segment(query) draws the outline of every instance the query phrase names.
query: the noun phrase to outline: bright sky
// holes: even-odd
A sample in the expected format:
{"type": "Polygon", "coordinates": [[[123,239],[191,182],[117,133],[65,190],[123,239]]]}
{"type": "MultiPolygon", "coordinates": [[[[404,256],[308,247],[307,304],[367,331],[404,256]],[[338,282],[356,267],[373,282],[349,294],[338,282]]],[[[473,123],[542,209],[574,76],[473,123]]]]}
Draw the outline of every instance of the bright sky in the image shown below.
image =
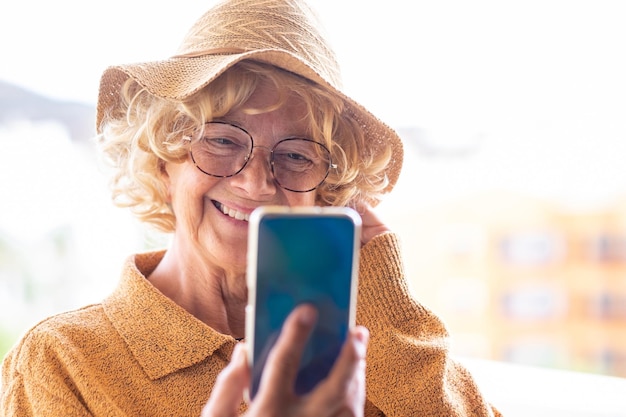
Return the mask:
{"type": "MultiPolygon", "coordinates": [[[[461,143],[482,137],[484,153],[450,166],[431,167],[439,161],[422,161],[418,164],[407,164],[403,179],[424,192],[434,193],[498,181],[501,187],[544,188],[547,193],[604,193],[607,183],[619,192],[626,189],[626,175],[622,174],[623,157],[626,153],[626,23],[626,4],[620,0],[536,0],[514,1],[488,0],[411,0],[313,0],[342,63],[345,91],[393,127],[415,126],[427,129],[438,143],[461,143]]],[[[94,103],[101,72],[107,65],[163,58],[173,54],[188,28],[214,1],[178,0],[174,3],[135,0],[109,0],[100,3],[72,0],[20,0],[0,4],[0,78],[58,98],[94,103]]]]}
{"type": "MultiPolygon", "coordinates": [[[[532,123],[550,118],[589,117],[611,117],[626,110],[626,60],[622,58],[626,49],[626,6],[623,1],[587,0],[465,1],[461,0],[415,1],[313,0],[340,58],[346,90],[391,125],[461,125],[480,130],[492,125],[532,123]]],[[[174,52],[189,26],[213,1],[178,0],[174,3],[139,0],[109,0],[100,3],[71,0],[22,0],[2,2],[0,6],[0,79],[11,81],[55,97],[92,102],[96,99],[99,76],[107,65],[167,57],[174,52]]]]}

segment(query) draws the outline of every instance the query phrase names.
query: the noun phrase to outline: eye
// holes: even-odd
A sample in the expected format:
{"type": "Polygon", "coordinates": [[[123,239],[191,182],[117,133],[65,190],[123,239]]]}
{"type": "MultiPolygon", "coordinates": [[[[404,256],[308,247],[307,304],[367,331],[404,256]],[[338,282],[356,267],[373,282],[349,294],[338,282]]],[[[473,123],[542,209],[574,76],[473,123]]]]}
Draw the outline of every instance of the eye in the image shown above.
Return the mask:
{"type": "Polygon", "coordinates": [[[248,144],[243,140],[239,138],[226,136],[204,136],[201,140],[202,145],[210,149],[229,149],[235,151],[244,150],[248,148],[248,144]]]}
{"type": "Polygon", "coordinates": [[[280,163],[292,165],[301,165],[308,164],[312,163],[312,158],[300,152],[288,151],[282,151],[280,152],[274,152],[274,160],[280,163]]]}
{"type": "Polygon", "coordinates": [[[310,159],[306,157],[306,156],[299,153],[293,152],[289,152],[284,155],[284,156],[289,159],[291,159],[295,161],[310,162],[310,159]]]}
{"type": "Polygon", "coordinates": [[[239,158],[242,154],[246,154],[248,150],[247,144],[243,143],[232,137],[222,136],[203,136],[197,144],[195,149],[207,156],[216,157],[234,157],[239,158]]]}
{"type": "Polygon", "coordinates": [[[207,123],[202,134],[200,142],[211,149],[230,149],[249,148],[251,145],[251,139],[244,131],[234,126],[224,123],[207,123]]]}
{"type": "Polygon", "coordinates": [[[218,146],[222,146],[237,145],[237,143],[233,140],[226,137],[214,137],[206,136],[201,139],[205,144],[209,145],[218,146]]]}

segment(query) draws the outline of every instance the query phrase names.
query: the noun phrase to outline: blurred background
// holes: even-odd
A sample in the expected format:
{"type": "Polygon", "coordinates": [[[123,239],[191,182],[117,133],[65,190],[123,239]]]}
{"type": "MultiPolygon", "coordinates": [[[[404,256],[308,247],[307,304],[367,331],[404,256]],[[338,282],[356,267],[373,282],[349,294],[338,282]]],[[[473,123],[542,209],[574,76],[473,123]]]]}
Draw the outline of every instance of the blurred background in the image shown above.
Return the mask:
{"type": "MultiPolygon", "coordinates": [[[[405,146],[405,168],[396,189],[379,207],[381,214],[401,237],[411,289],[417,299],[443,317],[450,329],[454,352],[461,356],[626,378],[626,60],[626,15],[622,1],[582,0],[472,1],[405,1],[315,0],[315,5],[342,64],[345,91],[401,133],[405,146]]],[[[0,4],[0,357],[27,328],[51,314],[100,301],[116,286],[122,261],[131,253],[164,245],[167,238],[138,225],[128,213],[111,205],[104,171],[97,161],[93,140],[94,110],[100,73],[107,65],[163,58],[173,54],[189,26],[212,2],[180,0],[175,4],[112,0],[97,6],[93,2],[26,0],[0,4]]]]}

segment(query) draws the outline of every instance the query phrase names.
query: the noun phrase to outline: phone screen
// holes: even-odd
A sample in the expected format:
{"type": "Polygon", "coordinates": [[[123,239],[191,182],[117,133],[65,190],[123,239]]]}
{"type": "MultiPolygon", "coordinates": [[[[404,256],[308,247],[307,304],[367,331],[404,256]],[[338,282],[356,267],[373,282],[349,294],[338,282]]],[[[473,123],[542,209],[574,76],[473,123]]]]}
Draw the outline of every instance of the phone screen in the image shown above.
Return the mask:
{"type": "Polygon", "coordinates": [[[303,353],[294,389],[297,394],[306,394],[329,373],[340,351],[350,326],[354,324],[354,309],[356,270],[358,251],[360,218],[356,219],[353,215],[337,211],[326,215],[306,213],[267,213],[259,218],[256,236],[256,265],[254,291],[253,343],[251,398],[256,394],[267,355],[279,335],[282,324],[290,312],[300,303],[310,303],[316,306],[318,313],[318,321],[303,353]]]}

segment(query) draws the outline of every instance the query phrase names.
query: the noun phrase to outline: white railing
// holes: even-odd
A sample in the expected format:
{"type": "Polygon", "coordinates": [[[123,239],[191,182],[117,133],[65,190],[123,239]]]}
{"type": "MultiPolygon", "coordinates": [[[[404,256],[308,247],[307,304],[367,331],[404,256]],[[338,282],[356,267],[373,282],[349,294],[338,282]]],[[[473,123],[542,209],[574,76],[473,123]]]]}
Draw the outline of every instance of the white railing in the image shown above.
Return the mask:
{"type": "Polygon", "coordinates": [[[470,371],[489,400],[507,417],[626,417],[626,379],[592,374],[519,365],[485,360],[461,358],[460,360],[470,371]]]}

